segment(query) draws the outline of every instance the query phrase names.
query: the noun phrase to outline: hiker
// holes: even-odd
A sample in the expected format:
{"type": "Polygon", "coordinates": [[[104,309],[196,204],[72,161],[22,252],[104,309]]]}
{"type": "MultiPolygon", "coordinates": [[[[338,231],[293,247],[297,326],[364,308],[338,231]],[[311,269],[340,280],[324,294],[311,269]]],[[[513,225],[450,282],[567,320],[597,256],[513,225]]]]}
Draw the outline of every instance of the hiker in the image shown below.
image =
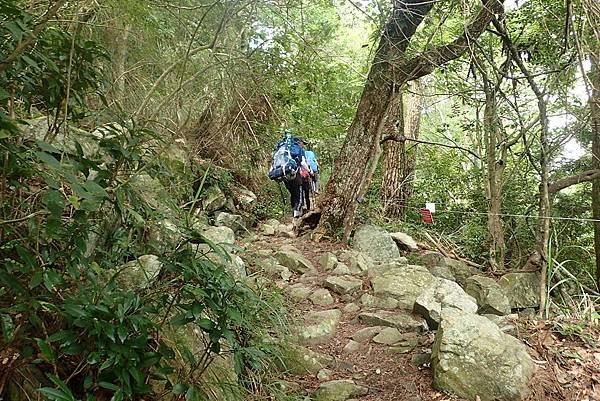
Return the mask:
{"type": "Polygon", "coordinates": [[[302,179],[301,185],[303,201],[304,201],[304,207],[307,211],[311,211],[311,207],[310,194],[312,189],[312,185],[314,174],[312,167],[308,160],[306,147],[308,146],[308,142],[304,138],[299,138],[298,140],[304,152],[304,154],[300,168],[300,175],[302,179]]]}
{"type": "Polygon", "coordinates": [[[313,193],[318,194],[319,192],[318,181],[319,165],[314,152],[308,148],[309,144],[306,142],[304,150],[305,157],[312,170],[312,182],[311,182],[313,193]]]}
{"type": "Polygon", "coordinates": [[[302,188],[303,182],[300,169],[303,167],[308,170],[309,166],[304,157],[304,152],[302,146],[297,138],[293,137],[290,129],[284,130],[284,137],[278,142],[273,151],[272,156],[272,166],[269,174],[269,178],[274,181],[283,182],[290,194],[290,201],[293,212],[293,217],[298,219],[302,214],[302,188]]]}

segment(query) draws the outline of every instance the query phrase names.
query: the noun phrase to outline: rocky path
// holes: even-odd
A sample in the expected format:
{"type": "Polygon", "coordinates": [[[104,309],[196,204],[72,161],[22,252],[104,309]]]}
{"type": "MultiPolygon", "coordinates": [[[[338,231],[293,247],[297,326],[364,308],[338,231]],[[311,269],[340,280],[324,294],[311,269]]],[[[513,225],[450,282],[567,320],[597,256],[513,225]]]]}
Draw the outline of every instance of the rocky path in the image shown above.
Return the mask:
{"type": "MultiPolygon", "coordinates": [[[[464,399],[437,391],[433,385],[435,375],[438,387],[470,399],[524,399],[529,392],[528,382],[534,370],[534,364],[519,341],[504,332],[514,331],[508,298],[495,281],[481,276],[465,265],[432,253],[420,256],[421,265],[409,265],[390,235],[375,228],[356,234],[354,250],[337,245],[311,242],[308,238],[295,238],[289,227],[271,220],[262,227],[262,232],[249,249],[255,256],[250,268],[267,275],[282,289],[296,311],[293,341],[286,363],[287,372],[285,378],[288,389],[317,401],[372,400],[437,400],[464,399]],[[438,329],[437,351],[433,348],[436,336],[434,329],[438,329]],[[476,314],[478,310],[487,313],[486,317],[476,314]],[[460,286],[470,289],[469,296],[460,286]],[[434,373],[432,363],[438,365],[434,373]]],[[[415,248],[417,244],[409,244],[406,249],[415,248]]]]}

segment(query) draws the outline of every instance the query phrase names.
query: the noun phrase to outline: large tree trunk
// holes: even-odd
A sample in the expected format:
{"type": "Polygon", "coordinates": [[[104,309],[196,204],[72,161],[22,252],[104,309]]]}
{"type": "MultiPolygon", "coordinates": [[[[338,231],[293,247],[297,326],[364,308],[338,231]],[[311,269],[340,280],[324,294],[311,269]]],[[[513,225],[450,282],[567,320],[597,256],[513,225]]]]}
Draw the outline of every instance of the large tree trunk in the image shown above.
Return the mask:
{"type": "Polygon", "coordinates": [[[484,90],[486,97],[484,112],[484,140],[486,151],[488,206],[489,255],[489,262],[492,271],[497,271],[503,268],[504,264],[505,248],[505,243],[504,232],[501,217],[503,175],[505,167],[506,148],[503,145],[501,130],[497,107],[497,87],[491,84],[484,73],[482,73],[484,81],[484,90]]]}
{"type": "MultiPolygon", "coordinates": [[[[590,100],[591,118],[591,128],[593,137],[592,144],[592,164],[595,169],[600,169],[600,65],[600,54],[596,54],[596,57],[592,56],[592,70],[589,76],[592,87],[592,96],[590,100]]],[[[596,279],[597,287],[600,288],[600,222],[596,221],[594,224],[594,245],[596,261],[596,279]]],[[[595,179],[592,185],[592,205],[593,219],[600,220],[600,179],[595,179]]]]}
{"type": "MultiPolygon", "coordinates": [[[[595,170],[600,169],[600,5],[594,0],[587,0],[583,2],[584,8],[589,19],[593,31],[592,36],[595,40],[595,47],[590,49],[591,70],[588,76],[591,92],[589,102],[590,106],[592,139],[592,165],[595,170]]],[[[600,288],[600,222],[594,222],[594,244],[596,264],[596,279],[597,287],[600,288]]],[[[594,219],[600,220],[600,179],[594,179],[592,186],[592,211],[594,219]]]]}
{"type": "MultiPolygon", "coordinates": [[[[380,196],[383,213],[386,217],[394,218],[399,216],[403,207],[401,196],[402,179],[400,179],[401,171],[401,161],[405,152],[406,141],[386,141],[383,146],[383,165],[381,191],[380,196]]],[[[385,135],[396,136],[397,133],[403,133],[404,128],[403,95],[400,94],[395,102],[391,104],[384,132],[385,135]]]]}
{"type": "MultiPolygon", "coordinates": [[[[404,219],[406,215],[407,205],[412,194],[417,155],[417,143],[407,148],[406,141],[386,141],[384,145],[384,157],[381,199],[385,215],[390,218],[404,219]]],[[[405,106],[400,99],[398,110],[399,115],[394,118],[398,121],[397,130],[407,139],[418,139],[423,105],[423,98],[420,93],[421,87],[419,80],[410,82],[410,91],[401,98],[407,99],[405,106]]],[[[386,129],[386,136],[395,134],[386,129]]]]}
{"type": "Polygon", "coordinates": [[[396,1],[392,15],[383,32],[353,121],[348,130],[345,142],[340,153],[336,159],[333,172],[321,201],[322,209],[322,217],[319,225],[322,231],[327,231],[334,234],[342,228],[344,237],[349,236],[360,195],[366,188],[367,180],[375,159],[379,152],[379,142],[384,123],[390,108],[398,96],[397,88],[405,82],[407,77],[394,72],[394,64],[402,62],[406,48],[417,27],[432,8],[434,2],[423,2],[419,0],[410,0],[403,4],[396,1]]]}
{"type": "Polygon", "coordinates": [[[348,129],[346,139],[341,151],[336,160],[332,174],[321,201],[322,214],[317,233],[317,238],[327,233],[334,235],[341,234],[347,239],[352,228],[358,201],[370,182],[370,172],[374,161],[379,154],[379,143],[384,122],[389,110],[390,103],[397,95],[397,89],[407,82],[429,74],[438,66],[458,57],[467,50],[472,42],[478,38],[488,25],[493,15],[502,11],[501,3],[497,0],[483,0],[483,6],[474,20],[465,30],[464,34],[449,44],[425,52],[409,60],[403,58],[406,48],[417,27],[432,8],[434,2],[424,2],[420,0],[408,0],[403,2],[395,1],[393,13],[383,32],[353,121],[348,129]]]}

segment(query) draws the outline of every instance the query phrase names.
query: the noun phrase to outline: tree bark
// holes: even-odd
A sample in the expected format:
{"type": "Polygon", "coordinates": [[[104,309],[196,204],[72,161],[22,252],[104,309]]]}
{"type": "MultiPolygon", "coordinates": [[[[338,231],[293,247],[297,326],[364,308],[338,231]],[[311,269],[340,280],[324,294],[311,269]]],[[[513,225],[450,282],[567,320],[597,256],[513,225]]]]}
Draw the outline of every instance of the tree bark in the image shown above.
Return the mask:
{"type": "Polygon", "coordinates": [[[468,49],[473,40],[477,39],[488,25],[493,15],[502,11],[501,3],[497,0],[484,0],[482,8],[476,17],[466,29],[464,34],[449,44],[426,52],[410,60],[405,59],[405,51],[417,27],[432,8],[433,2],[424,2],[420,0],[408,0],[403,2],[395,1],[392,15],[384,29],[353,121],[347,131],[345,142],[334,164],[333,171],[320,204],[323,211],[317,232],[318,238],[326,234],[348,238],[353,225],[360,194],[366,190],[370,181],[370,169],[379,152],[382,128],[392,102],[397,94],[397,89],[410,80],[414,80],[431,72],[438,66],[458,57],[468,49]]]}
{"type": "MultiPolygon", "coordinates": [[[[403,134],[403,141],[386,141],[384,147],[384,162],[381,198],[385,217],[404,219],[412,192],[417,156],[417,148],[416,144],[407,149],[406,141],[418,139],[423,105],[423,98],[420,93],[421,87],[419,80],[409,82],[410,90],[402,99],[407,99],[405,106],[401,98],[397,108],[399,115],[396,119],[398,123],[396,129],[403,134]]],[[[394,134],[386,129],[386,133],[394,134]]]]}
{"type": "MultiPolygon", "coordinates": [[[[592,143],[593,167],[600,170],[600,48],[598,48],[596,54],[591,54],[592,68],[589,77],[592,88],[592,95],[590,99],[591,121],[591,129],[593,137],[592,143]]],[[[596,263],[596,279],[597,287],[600,288],[600,222],[595,221],[594,224],[594,244],[596,263]]],[[[592,210],[593,218],[599,220],[600,218],[600,179],[596,178],[592,184],[592,210]]],[[[597,40],[600,41],[600,36],[597,40]]]]}
{"type": "Polygon", "coordinates": [[[503,177],[505,167],[506,149],[501,131],[500,122],[498,117],[497,90],[499,83],[492,84],[487,78],[486,74],[482,72],[484,84],[484,91],[486,96],[484,112],[484,141],[486,149],[488,202],[489,258],[490,267],[492,271],[497,271],[504,268],[505,244],[504,231],[501,216],[503,177]]]}

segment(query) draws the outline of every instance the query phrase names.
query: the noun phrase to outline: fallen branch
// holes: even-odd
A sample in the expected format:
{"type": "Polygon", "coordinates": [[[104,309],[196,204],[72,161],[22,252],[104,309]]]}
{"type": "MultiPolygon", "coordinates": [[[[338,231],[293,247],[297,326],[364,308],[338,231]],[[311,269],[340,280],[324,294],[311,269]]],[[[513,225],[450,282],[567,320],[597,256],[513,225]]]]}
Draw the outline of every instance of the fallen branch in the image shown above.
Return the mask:
{"type": "Polygon", "coordinates": [[[480,269],[482,268],[482,265],[476,263],[458,256],[452,251],[448,251],[437,241],[432,237],[429,233],[425,232],[425,235],[427,238],[435,247],[441,254],[448,258],[458,260],[472,267],[480,269]]]}

